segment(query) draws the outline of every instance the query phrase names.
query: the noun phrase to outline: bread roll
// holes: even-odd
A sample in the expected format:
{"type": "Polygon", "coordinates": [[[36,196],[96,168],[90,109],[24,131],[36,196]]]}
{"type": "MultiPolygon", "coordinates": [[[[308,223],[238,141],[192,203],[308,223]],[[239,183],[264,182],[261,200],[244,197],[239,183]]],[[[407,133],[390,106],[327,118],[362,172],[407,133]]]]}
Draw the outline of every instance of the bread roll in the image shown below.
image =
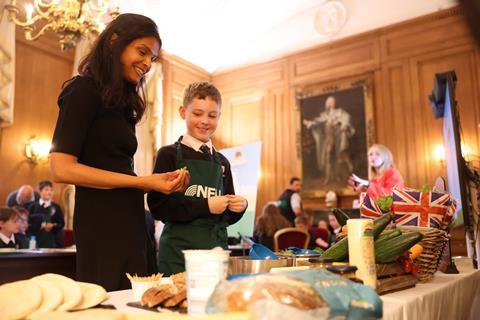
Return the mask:
{"type": "Polygon", "coordinates": [[[179,292],[168,299],[162,303],[162,306],[166,308],[174,307],[178,305],[184,300],[187,298],[186,293],[186,288],[179,290],[179,292]]]}
{"type": "Polygon", "coordinates": [[[151,288],[145,291],[141,299],[141,304],[146,305],[150,308],[158,305],[173,296],[177,293],[177,289],[172,285],[159,285],[161,286],[151,288]]]}

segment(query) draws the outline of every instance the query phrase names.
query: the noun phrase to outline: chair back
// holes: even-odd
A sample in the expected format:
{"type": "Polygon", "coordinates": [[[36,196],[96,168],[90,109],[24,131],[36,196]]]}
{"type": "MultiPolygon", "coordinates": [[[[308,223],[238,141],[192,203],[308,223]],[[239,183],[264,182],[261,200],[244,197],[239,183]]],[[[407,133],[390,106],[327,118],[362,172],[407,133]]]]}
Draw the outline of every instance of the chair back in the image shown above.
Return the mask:
{"type": "Polygon", "coordinates": [[[298,228],[289,227],[291,228],[284,228],[277,231],[274,235],[274,251],[277,252],[280,250],[283,250],[291,246],[293,246],[304,249],[307,249],[310,240],[310,236],[308,232],[298,228]]]}
{"type": "Polygon", "coordinates": [[[316,227],[313,227],[309,229],[311,235],[312,235],[316,238],[314,239],[320,238],[325,241],[328,242],[329,238],[329,234],[328,230],[316,227]]]}
{"type": "Polygon", "coordinates": [[[75,244],[75,241],[73,231],[72,229],[63,229],[64,235],[64,247],[69,247],[74,244],[75,244]]]}

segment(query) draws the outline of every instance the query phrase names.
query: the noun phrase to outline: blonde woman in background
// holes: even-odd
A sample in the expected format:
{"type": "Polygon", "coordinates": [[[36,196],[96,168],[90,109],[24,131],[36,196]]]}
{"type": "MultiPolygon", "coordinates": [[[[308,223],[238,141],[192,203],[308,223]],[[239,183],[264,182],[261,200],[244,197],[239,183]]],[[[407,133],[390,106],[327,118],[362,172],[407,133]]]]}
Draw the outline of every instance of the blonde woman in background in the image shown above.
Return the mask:
{"type": "Polygon", "coordinates": [[[404,185],[404,181],[399,171],[395,168],[392,153],[388,148],[380,144],[373,144],[368,151],[369,181],[360,179],[355,175],[350,176],[348,183],[356,192],[360,193],[366,191],[369,196],[374,200],[384,195],[390,195],[393,188],[403,189],[404,185]]]}

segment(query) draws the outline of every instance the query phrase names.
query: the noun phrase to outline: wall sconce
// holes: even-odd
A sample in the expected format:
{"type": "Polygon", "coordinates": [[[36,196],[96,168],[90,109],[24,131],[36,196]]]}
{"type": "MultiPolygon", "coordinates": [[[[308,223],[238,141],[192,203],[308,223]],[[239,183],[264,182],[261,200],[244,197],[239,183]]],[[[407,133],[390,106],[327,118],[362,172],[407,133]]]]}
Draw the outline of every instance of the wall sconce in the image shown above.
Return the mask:
{"type": "Polygon", "coordinates": [[[472,149],[470,145],[465,142],[461,142],[461,151],[462,157],[464,157],[467,161],[467,157],[468,158],[474,154],[472,149]]]}
{"type": "Polygon", "coordinates": [[[445,165],[445,150],[443,144],[436,144],[434,148],[433,154],[436,161],[440,162],[441,167],[444,167],[445,165]]]}
{"type": "Polygon", "coordinates": [[[39,139],[32,135],[26,143],[24,149],[24,153],[26,158],[31,162],[35,164],[41,161],[47,161],[51,147],[50,141],[43,139],[39,139]]]}

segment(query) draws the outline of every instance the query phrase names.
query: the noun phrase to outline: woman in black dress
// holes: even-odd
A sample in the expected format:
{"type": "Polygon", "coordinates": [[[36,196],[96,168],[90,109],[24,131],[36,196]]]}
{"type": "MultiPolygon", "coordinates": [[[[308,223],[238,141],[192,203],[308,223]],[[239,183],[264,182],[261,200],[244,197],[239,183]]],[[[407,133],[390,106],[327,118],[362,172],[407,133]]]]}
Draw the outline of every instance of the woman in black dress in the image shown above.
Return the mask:
{"type": "Polygon", "coordinates": [[[183,190],[189,181],[188,172],[178,171],[141,177],[134,175],[133,156],[136,150],[135,124],[140,120],[145,110],[145,101],[140,93],[144,80],[144,76],[158,57],[161,42],[155,23],[149,18],[135,14],[122,14],[109,24],[99,36],[91,51],[80,64],[79,75],[66,83],[58,99],[59,114],[52,142],[51,165],[52,174],[56,182],[76,184],[74,216],[74,233],[77,247],[76,266],[77,280],[100,284],[108,291],[130,288],[126,273],[146,274],[146,231],[143,192],[151,190],[167,193],[183,190]]]}

